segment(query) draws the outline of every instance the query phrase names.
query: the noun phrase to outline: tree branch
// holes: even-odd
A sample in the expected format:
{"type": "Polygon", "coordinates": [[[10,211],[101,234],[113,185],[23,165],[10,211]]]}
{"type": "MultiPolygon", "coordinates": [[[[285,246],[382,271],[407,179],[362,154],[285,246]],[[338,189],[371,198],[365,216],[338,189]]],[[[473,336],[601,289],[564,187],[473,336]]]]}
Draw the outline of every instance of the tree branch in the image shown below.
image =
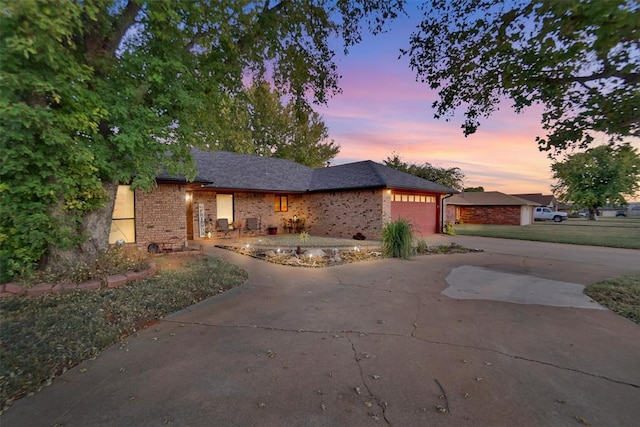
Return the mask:
{"type": "Polygon", "coordinates": [[[586,83],[597,80],[609,78],[619,78],[627,84],[635,84],[640,83],[640,73],[627,73],[608,70],[604,70],[604,71],[587,76],[576,76],[559,78],[549,77],[534,77],[530,79],[533,81],[554,84],[581,83],[586,83]]]}
{"type": "Polygon", "coordinates": [[[106,37],[102,36],[100,25],[94,22],[87,23],[86,28],[92,28],[85,34],[84,41],[85,53],[87,54],[88,62],[93,65],[99,57],[108,56],[114,56],[117,49],[122,39],[126,32],[135,21],[135,19],[142,7],[136,0],[129,0],[120,15],[114,15],[111,20],[111,24],[106,37]]]}
{"type": "Polygon", "coordinates": [[[114,54],[126,32],[135,21],[135,19],[141,9],[141,5],[135,0],[129,0],[120,16],[113,22],[111,31],[108,38],[105,41],[105,50],[110,53],[114,54]]]}

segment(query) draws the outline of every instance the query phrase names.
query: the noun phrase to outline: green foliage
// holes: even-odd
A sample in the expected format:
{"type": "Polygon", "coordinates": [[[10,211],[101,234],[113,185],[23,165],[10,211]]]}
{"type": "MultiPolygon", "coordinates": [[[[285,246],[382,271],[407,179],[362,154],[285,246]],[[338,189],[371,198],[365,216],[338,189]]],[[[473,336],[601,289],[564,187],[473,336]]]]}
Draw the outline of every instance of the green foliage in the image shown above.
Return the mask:
{"type": "Polygon", "coordinates": [[[454,236],[456,233],[454,226],[454,224],[450,222],[446,222],[448,223],[445,223],[444,230],[445,234],[454,236]]]}
{"type": "Polygon", "coordinates": [[[148,323],[245,282],[247,277],[246,272],[219,259],[213,258],[202,258],[187,261],[186,269],[163,272],[154,277],[118,288],[45,295],[38,297],[20,297],[0,299],[0,309],[3,314],[0,319],[2,345],[0,351],[0,409],[5,409],[15,399],[37,390],[58,375],[82,361],[96,356],[105,348],[141,328],[148,323]]]}
{"type": "Polygon", "coordinates": [[[468,0],[452,1],[428,0],[424,6],[424,19],[411,38],[410,48],[405,52],[418,79],[438,91],[439,99],[434,102],[435,117],[450,119],[457,108],[464,104],[465,121],[462,126],[465,135],[475,133],[482,117],[488,117],[500,108],[501,99],[509,98],[516,113],[537,104],[543,105],[542,125],[548,135],[536,138],[541,150],[561,150],[576,146],[584,148],[593,141],[593,131],[605,133],[612,141],[631,136],[640,136],[637,107],[640,103],[638,5],[634,0],[547,1],[543,0],[490,1],[468,0]]]}
{"type": "Polygon", "coordinates": [[[258,155],[289,159],[311,167],[321,167],[339,153],[339,147],[329,137],[329,132],[320,115],[313,110],[304,99],[298,99],[286,101],[279,90],[272,88],[270,84],[264,81],[255,81],[252,86],[245,91],[245,96],[237,100],[237,111],[246,111],[236,115],[238,123],[229,126],[247,130],[241,151],[258,155]]]}
{"type": "Polygon", "coordinates": [[[385,256],[407,259],[411,258],[413,251],[413,232],[412,227],[408,220],[400,218],[385,225],[382,232],[382,248],[385,256]]]}
{"type": "Polygon", "coordinates": [[[441,168],[430,164],[426,162],[423,164],[414,164],[405,162],[397,153],[392,153],[392,157],[388,157],[382,162],[387,166],[419,177],[436,183],[453,189],[457,191],[462,191],[465,177],[464,173],[458,167],[448,168],[441,168]]]}
{"type": "Polygon", "coordinates": [[[599,207],[603,207],[607,205],[622,205],[626,204],[625,196],[633,196],[640,188],[640,156],[637,150],[628,143],[618,146],[604,145],[589,149],[584,152],[567,155],[563,162],[557,162],[552,165],[553,177],[557,182],[552,187],[554,193],[560,201],[569,202],[576,208],[584,207],[589,208],[592,213],[599,207]]]}
{"type": "MultiPolygon", "coordinates": [[[[115,183],[131,183],[133,188],[152,189],[159,171],[195,177],[190,151],[191,146],[246,150],[246,130],[228,126],[246,113],[235,102],[243,94],[243,78],[269,76],[282,94],[321,103],[338,91],[338,76],[330,42],[337,34],[345,40],[345,48],[359,41],[362,22],[376,33],[403,8],[400,1],[355,0],[346,2],[312,1],[212,1],[172,0],[136,1],[0,0],[0,184],[0,264],[3,280],[34,267],[38,261],[56,259],[44,256],[63,251],[78,257],[106,247],[115,183]],[[93,222],[95,216],[106,220],[93,222]]],[[[322,137],[322,123],[308,111],[300,109],[308,119],[307,133],[322,137]]],[[[323,155],[330,155],[335,147],[329,145],[323,155]]]]}
{"type": "Polygon", "coordinates": [[[483,186],[479,186],[477,187],[467,187],[462,190],[465,192],[483,192],[485,191],[483,186]]]}

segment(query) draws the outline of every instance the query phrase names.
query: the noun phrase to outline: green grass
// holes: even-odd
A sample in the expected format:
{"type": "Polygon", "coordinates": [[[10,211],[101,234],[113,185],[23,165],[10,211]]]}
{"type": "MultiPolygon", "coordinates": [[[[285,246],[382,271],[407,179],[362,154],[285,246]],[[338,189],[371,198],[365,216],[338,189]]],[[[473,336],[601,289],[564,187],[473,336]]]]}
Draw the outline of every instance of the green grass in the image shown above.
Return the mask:
{"type": "Polygon", "coordinates": [[[602,305],[640,325],[640,274],[633,274],[635,275],[622,276],[597,282],[585,288],[585,293],[602,305]]]}
{"type": "Polygon", "coordinates": [[[0,361],[0,411],[4,410],[15,399],[38,390],[58,375],[82,361],[96,356],[105,348],[141,328],[148,323],[245,282],[247,277],[246,271],[216,258],[202,257],[185,261],[183,269],[162,271],[154,277],[127,285],[121,288],[44,295],[40,297],[17,297],[0,299],[0,361]]]}
{"type": "Polygon", "coordinates": [[[633,218],[611,219],[606,218],[595,221],[590,221],[583,219],[571,219],[562,223],[546,222],[538,222],[525,226],[487,225],[461,224],[455,225],[455,230],[458,235],[466,235],[548,242],[625,248],[640,249],[640,219],[633,218]]]}

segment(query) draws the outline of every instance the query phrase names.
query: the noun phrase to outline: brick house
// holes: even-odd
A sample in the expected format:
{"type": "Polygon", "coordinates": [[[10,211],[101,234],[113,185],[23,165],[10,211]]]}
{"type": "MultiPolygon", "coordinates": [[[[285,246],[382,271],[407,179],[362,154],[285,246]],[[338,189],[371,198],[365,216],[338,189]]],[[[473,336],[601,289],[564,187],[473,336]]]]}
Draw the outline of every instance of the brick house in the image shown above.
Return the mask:
{"type": "Polygon", "coordinates": [[[495,191],[489,192],[464,192],[459,194],[455,194],[445,200],[446,204],[446,221],[453,223],[480,224],[515,225],[527,225],[533,223],[533,208],[540,205],[538,203],[495,191]]]}
{"type": "Polygon", "coordinates": [[[246,229],[246,218],[257,218],[260,230],[273,227],[283,234],[294,217],[304,222],[304,229],[313,235],[350,238],[359,232],[368,239],[380,239],[384,224],[401,217],[408,219],[414,226],[414,232],[419,235],[438,233],[442,227],[442,198],[456,192],[452,189],[371,161],[366,161],[315,169],[284,159],[218,151],[210,152],[192,150],[198,176],[192,182],[166,175],[157,176],[157,188],[148,193],[130,191],[128,186],[119,186],[110,237],[111,244],[120,240],[146,247],[151,243],[172,241],[181,245],[190,240],[205,239],[215,228],[216,221],[223,218],[227,220],[233,233],[246,229]]]}

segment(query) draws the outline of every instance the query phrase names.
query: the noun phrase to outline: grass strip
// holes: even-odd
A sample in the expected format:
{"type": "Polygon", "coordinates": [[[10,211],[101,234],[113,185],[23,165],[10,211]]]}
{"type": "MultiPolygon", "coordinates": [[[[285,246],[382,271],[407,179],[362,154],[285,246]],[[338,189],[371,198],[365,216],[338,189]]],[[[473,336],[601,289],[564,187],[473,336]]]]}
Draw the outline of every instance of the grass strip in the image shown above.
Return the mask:
{"type": "Polygon", "coordinates": [[[96,357],[102,350],[139,329],[148,323],[246,282],[247,276],[245,271],[220,259],[211,257],[200,257],[195,259],[184,260],[184,269],[160,271],[156,276],[118,288],[44,295],[39,297],[19,297],[0,299],[0,380],[0,411],[6,409],[13,400],[37,391],[52,381],[55,377],[84,360],[96,357]]]}
{"type": "Polygon", "coordinates": [[[524,226],[502,225],[485,225],[469,224],[455,225],[455,232],[459,235],[465,235],[500,238],[558,243],[612,247],[634,249],[640,249],[640,227],[602,226],[601,222],[584,222],[588,225],[575,225],[570,221],[561,223],[537,223],[524,226]]]}
{"type": "Polygon", "coordinates": [[[585,288],[585,293],[590,297],[600,304],[640,325],[640,274],[633,274],[604,280],[590,285],[585,288]]]}

